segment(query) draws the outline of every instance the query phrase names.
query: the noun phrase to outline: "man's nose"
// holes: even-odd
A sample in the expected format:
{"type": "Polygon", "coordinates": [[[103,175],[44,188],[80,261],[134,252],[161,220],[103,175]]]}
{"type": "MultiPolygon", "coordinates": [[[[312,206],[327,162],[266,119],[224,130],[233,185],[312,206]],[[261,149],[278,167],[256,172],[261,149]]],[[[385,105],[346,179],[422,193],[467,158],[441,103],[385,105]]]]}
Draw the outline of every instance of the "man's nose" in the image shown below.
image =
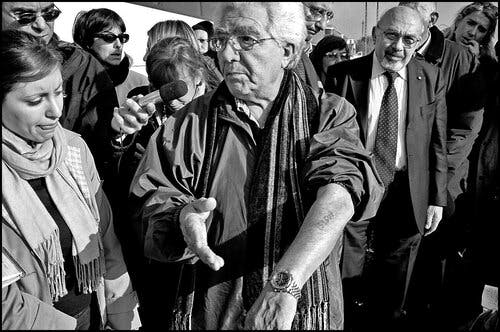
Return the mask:
{"type": "Polygon", "coordinates": [[[233,44],[232,40],[228,40],[224,48],[218,52],[218,56],[225,61],[229,62],[234,61],[239,61],[240,57],[240,53],[235,48],[233,44]]]}
{"type": "Polygon", "coordinates": [[[320,31],[324,31],[326,29],[327,25],[327,20],[326,16],[322,16],[320,20],[316,21],[315,25],[320,31]]]}
{"type": "Polygon", "coordinates": [[[45,30],[47,27],[48,26],[46,21],[45,20],[41,15],[38,15],[35,21],[31,25],[34,30],[39,32],[45,30]]]}

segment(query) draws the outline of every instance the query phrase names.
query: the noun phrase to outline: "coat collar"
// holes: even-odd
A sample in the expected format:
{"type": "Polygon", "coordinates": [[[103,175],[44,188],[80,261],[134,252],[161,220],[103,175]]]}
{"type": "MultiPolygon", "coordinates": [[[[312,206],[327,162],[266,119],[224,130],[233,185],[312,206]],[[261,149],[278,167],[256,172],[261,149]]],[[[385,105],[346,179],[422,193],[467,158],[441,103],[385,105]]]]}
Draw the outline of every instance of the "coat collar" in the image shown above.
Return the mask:
{"type": "MultiPolygon", "coordinates": [[[[429,29],[430,33],[430,37],[431,39],[430,44],[425,52],[424,57],[426,61],[434,64],[442,61],[444,50],[444,45],[445,41],[443,33],[435,26],[434,26],[429,29]]],[[[417,53],[418,58],[422,56],[417,53]]]]}

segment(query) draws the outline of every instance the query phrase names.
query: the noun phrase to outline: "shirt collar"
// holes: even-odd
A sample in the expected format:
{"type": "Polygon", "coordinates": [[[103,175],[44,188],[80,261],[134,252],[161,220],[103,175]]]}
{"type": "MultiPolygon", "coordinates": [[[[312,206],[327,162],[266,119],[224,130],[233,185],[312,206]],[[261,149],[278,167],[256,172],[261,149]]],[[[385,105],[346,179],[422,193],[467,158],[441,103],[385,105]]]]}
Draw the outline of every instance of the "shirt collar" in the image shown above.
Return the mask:
{"type": "MultiPolygon", "coordinates": [[[[377,57],[376,56],[375,52],[373,52],[373,59],[372,64],[373,62],[371,78],[372,79],[376,78],[383,74],[387,71],[381,66],[379,61],[377,57]]],[[[406,66],[401,69],[401,70],[397,72],[399,77],[406,81],[407,79],[407,73],[406,66]]]]}
{"type": "Polygon", "coordinates": [[[431,42],[431,38],[432,38],[430,31],[428,34],[428,37],[424,44],[420,46],[418,50],[416,52],[421,55],[424,56],[427,50],[428,49],[431,42]]]}
{"type": "Polygon", "coordinates": [[[250,111],[250,110],[247,104],[242,100],[238,98],[234,97],[235,99],[236,109],[241,112],[245,114],[246,114],[247,117],[256,124],[258,128],[262,128],[261,127],[258,121],[250,111]]]}

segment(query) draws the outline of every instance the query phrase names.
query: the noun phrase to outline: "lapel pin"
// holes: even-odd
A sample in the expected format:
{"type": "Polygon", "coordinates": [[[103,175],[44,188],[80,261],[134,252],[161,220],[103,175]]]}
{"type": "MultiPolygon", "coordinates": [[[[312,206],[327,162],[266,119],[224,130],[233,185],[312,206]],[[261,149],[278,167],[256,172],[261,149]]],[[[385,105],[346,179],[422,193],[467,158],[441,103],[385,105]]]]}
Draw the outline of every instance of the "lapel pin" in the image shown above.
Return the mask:
{"type": "Polygon", "coordinates": [[[420,76],[418,76],[417,79],[420,80],[423,78],[420,76]]]}

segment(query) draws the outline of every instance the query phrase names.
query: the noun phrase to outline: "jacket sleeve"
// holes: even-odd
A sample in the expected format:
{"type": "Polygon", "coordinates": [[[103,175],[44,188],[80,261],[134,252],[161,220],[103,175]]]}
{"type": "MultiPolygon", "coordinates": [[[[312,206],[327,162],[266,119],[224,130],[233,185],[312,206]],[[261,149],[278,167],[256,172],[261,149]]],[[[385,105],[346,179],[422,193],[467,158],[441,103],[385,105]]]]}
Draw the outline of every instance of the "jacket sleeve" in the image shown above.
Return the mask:
{"type": "Polygon", "coordinates": [[[202,111],[191,112],[190,110],[204,107],[195,102],[184,111],[179,111],[172,116],[152,135],[142,159],[138,166],[130,188],[130,201],[132,206],[134,222],[139,230],[143,239],[144,255],[148,258],[163,262],[181,261],[194,256],[187,248],[180,229],[179,216],[181,209],[188,203],[195,199],[195,189],[199,183],[205,148],[205,131],[206,121],[202,118],[207,115],[202,111]]]}
{"type": "Polygon", "coordinates": [[[121,246],[114,232],[113,219],[111,208],[108,200],[102,189],[101,182],[89,150],[85,145],[85,152],[83,162],[89,172],[90,188],[91,192],[95,194],[96,201],[100,216],[100,231],[102,242],[104,249],[106,272],[104,279],[104,286],[106,302],[107,325],[113,329],[138,329],[141,325],[138,313],[138,302],[136,292],[133,290],[131,282],[124,260],[121,246]]]}
{"type": "Polygon", "coordinates": [[[430,165],[429,201],[429,205],[443,206],[447,206],[447,184],[448,174],[447,149],[446,145],[447,135],[447,110],[445,97],[446,89],[443,81],[441,75],[438,75],[436,85],[435,98],[436,108],[436,112],[433,123],[431,141],[429,161],[430,165]]]}
{"type": "Polygon", "coordinates": [[[376,172],[374,161],[370,155],[364,148],[359,138],[359,128],[356,121],[356,113],[354,107],[345,98],[332,94],[326,94],[321,100],[321,108],[318,133],[312,136],[309,155],[306,161],[305,174],[306,189],[315,194],[318,188],[332,182],[341,182],[350,193],[355,207],[354,221],[371,218],[375,215],[383,194],[383,186],[380,178],[376,172]]]}
{"type": "Polygon", "coordinates": [[[76,326],[76,319],[56,309],[51,305],[44,302],[32,295],[21,291],[16,282],[10,285],[2,288],[2,330],[73,330],[76,326]]]}

